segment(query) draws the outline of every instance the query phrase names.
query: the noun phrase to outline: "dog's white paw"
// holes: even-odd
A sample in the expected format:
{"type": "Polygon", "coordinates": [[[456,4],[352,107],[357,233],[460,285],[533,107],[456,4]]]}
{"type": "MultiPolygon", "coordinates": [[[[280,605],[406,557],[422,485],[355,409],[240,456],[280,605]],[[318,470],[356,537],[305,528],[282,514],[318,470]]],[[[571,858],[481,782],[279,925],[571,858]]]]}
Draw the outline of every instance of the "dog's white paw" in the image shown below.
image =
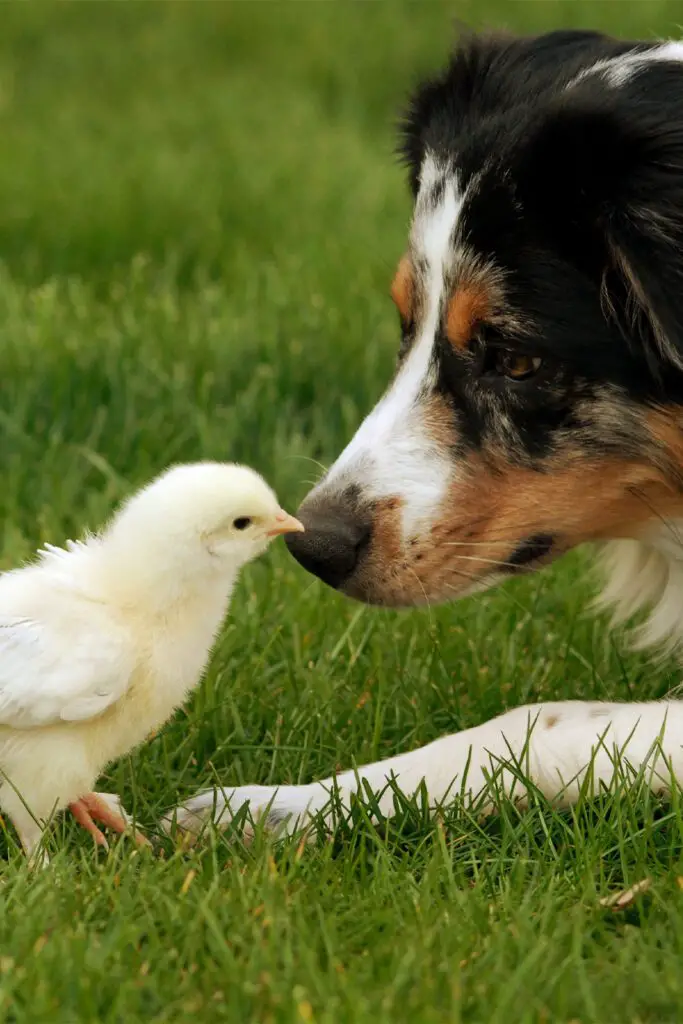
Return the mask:
{"type": "Polygon", "coordinates": [[[97,797],[113,814],[122,818],[128,826],[133,825],[133,817],[128,813],[123,805],[119,795],[109,793],[97,792],[92,795],[97,797]]]}
{"type": "Polygon", "coordinates": [[[330,797],[318,784],[308,786],[247,786],[230,789],[219,788],[203,791],[176,808],[162,819],[162,826],[168,834],[172,834],[174,828],[190,842],[210,825],[220,829],[226,828],[246,806],[248,810],[244,823],[244,837],[248,839],[253,836],[252,824],[263,820],[264,827],[269,831],[282,835],[292,834],[305,827],[312,814],[324,807],[330,797]]]}

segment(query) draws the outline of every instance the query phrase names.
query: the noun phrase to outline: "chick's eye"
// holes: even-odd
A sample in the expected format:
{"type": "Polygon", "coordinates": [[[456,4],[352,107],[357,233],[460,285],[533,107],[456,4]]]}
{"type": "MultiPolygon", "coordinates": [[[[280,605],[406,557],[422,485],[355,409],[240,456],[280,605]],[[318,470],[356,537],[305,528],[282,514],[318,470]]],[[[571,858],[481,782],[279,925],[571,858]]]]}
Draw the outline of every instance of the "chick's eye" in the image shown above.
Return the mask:
{"type": "Polygon", "coordinates": [[[522,354],[501,348],[496,354],[494,366],[496,372],[514,381],[523,381],[532,377],[539,371],[543,364],[543,360],[539,357],[522,354]]]}
{"type": "Polygon", "coordinates": [[[233,522],[233,527],[238,530],[242,531],[248,528],[252,524],[252,519],[248,517],[237,517],[233,522]]]}

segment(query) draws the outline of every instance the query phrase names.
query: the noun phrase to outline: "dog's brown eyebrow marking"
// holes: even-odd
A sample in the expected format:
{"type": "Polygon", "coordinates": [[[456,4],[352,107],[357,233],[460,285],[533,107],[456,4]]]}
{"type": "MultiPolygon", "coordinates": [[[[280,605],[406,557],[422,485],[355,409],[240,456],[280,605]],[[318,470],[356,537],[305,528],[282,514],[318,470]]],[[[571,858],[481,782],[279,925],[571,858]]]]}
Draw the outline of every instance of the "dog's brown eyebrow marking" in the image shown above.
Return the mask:
{"type": "Polygon", "coordinates": [[[400,261],[391,286],[391,296],[403,320],[409,323],[412,318],[414,299],[414,273],[412,263],[408,255],[404,255],[400,261]]]}
{"type": "Polygon", "coordinates": [[[468,283],[457,287],[448,304],[446,315],[446,334],[449,341],[454,348],[461,352],[466,352],[472,341],[477,324],[489,316],[491,304],[486,290],[480,283],[468,283]]]}

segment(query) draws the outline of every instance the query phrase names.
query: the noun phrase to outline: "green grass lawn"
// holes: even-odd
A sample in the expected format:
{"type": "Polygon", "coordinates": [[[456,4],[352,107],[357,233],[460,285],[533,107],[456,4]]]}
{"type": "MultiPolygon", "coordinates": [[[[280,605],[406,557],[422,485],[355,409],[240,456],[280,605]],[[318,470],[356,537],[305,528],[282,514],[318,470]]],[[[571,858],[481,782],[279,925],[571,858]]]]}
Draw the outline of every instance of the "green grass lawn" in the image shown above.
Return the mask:
{"type": "MultiPolygon", "coordinates": [[[[100,522],[122,496],[173,461],[218,458],[243,460],[262,470],[293,509],[325,463],[331,461],[383,389],[393,362],[398,327],[387,293],[410,213],[408,195],[392,152],[394,114],[417,75],[440,64],[451,40],[451,18],[531,30],[591,24],[625,35],[677,34],[681,2],[482,1],[390,3],[250,3],[4,4],[0,37],[0,307],[1,567],[15,566],[46,539],[56,543],[100,522]]],[[[0,873],[0,1019],[15,1022],[387,1022],[673,1022],[683,1019],[683,810],[642,796],[589,804],[559,815],[538,799],[523,815],[509,808],[485,825],[456,809],[436,828],[415,807],[392,827],[363,824],[310,848],[216,836],[191,854],[160,838],[156,858],[136,853],[125,838],[104,857],[69,820],[54,827],[51,869],[32,877],[9,832],[0,873]],[[645,877],[653,878],[651,891],[622,914],[601,908],[600,898],[645,877]]],[[[117,789],[144,824],[216,777],[226,784],[298,782],[417,746],[526,701],[568,697],[660,697],[679,681],[675,666],[633,654],[586,611],[594,586],[580,553],[544,574],[447,609],[389,613],[353,605],[306,576],[279,546],[245,574],[206,680],[190,704],[152,743],[112,768],[101,788],[117,789]]]]}

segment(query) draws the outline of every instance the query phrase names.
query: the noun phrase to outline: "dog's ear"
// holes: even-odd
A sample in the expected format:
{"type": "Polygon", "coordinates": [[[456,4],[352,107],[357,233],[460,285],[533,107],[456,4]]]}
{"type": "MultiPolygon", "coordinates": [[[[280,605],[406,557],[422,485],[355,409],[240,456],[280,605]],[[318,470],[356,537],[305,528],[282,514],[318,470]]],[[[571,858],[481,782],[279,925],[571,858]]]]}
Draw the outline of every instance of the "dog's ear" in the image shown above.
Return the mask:
{"type": "Polygon", "coordinates": [[[516,176],[521,200],[526,211],[535,214],[546,230],[551,226],[553,239],[564,239],[575,260],[586,272],[599,278],[605,314],[615,320],[631,342],[642,346],[655,365],[663,360],[683,370],[683,69],[663,63],[634,73],[630,83],[605,83],[568,90],[561,104],[546,112],[520,150],[516,176]]]}

